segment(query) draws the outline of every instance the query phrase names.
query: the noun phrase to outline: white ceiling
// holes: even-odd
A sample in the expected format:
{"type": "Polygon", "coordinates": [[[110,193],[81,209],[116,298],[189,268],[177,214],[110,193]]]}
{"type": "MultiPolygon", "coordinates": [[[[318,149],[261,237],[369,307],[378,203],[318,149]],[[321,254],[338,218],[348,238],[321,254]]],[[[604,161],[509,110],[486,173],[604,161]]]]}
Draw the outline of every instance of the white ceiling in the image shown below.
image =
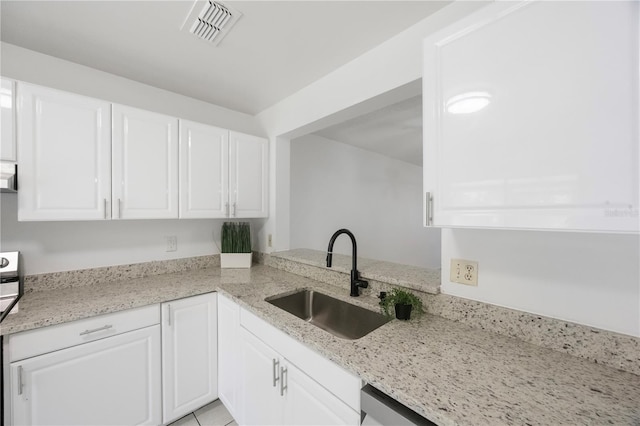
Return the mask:
{"type": "Polygon", "coordinates": [[[229,5],[243,13],[242,18],[216,48],[179,28],[193,5],[192,0],[174,1],[22,1],[1,0],[0,37],[3,41],[245,113],[255,114],[276,103],[443,7],[450,2],[430,1],[228,1],[229,5]]]}
{"type": "Polygon", "coordinates": [[[323,137],[379,153],[383,155],[420,166],[422,166],[422,96],[420,95],[364,115],[324,129],[314,133],[323,137]]]}

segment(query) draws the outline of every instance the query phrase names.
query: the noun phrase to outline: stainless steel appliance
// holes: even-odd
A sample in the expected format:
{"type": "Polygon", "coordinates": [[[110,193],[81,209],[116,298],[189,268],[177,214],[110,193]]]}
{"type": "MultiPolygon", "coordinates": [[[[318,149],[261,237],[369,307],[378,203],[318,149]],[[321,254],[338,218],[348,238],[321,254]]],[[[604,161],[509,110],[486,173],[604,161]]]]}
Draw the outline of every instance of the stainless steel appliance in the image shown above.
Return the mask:
{"type": "Polygon", "coordinates": [[[377,389],[367,384],[361,389],[361,396],[362,426],[406,426],[421,425],[430,426],[435,424],[400,403],[377,389]]]}
{"type": "Polygon", "coordinates": [[[17,192],[17,167],[15,164],[5,163],[0,163],[0,192],[17,192]]]}
{"type": "Polygon", "coordinates": [[[20,252],[4,252],[0,253],[0,322],[11,312],[17,312],[18,308],[18,301],[23,293],[23,287],[22,270],[20,260],[20,252]]]}

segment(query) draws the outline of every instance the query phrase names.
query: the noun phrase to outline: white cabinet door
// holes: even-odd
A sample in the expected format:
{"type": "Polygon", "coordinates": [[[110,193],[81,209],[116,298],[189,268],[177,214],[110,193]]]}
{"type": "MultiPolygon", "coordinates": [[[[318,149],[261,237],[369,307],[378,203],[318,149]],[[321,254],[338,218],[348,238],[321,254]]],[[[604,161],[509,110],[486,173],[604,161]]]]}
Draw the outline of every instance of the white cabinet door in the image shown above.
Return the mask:
{"type": "Polygon", "coordinates": [[[228,187],[228,130],[180,119],[180,218],[223,218],[228,216],[229,212],[228,187]]]}
{"type": "Polygon", "coordinates": [[[229,135],[229,192],[231,217],[244,218],[268,217],[268,168],[269,152],[267,139],[231,131],[229,135]]]}
{"type": "Polygon", "coordinates": [[[112,186],[113,212],[113,219],[145,219],[178,218],[178,119],[147,111],[119,105],[113,105],[113,182],[112,186]]]}
{"type": "Polygon", "coordinates": [[[434,226],[575,230],[615,232],[640,231],[639,200],[640,195],[638,124],[639,98],[638,59],[640,8],[639,2],[497,2],[425,40],[423,88],[424,107],[424,191],[433,194],[433,222],[434,226]]]}
{"type": "Polygon", "coordinates": [[[0,160],[15,162],[16,158],[15,121],[15,83],[11,80],[0,78],[0,154],[0,160]]]}
{"type": "Polygon", "coordinates": [[[96,220],[109,218],[108,205],[111,195],[111,136],[110,103],[42,87],[20,83],[17,88],[18,108],[17,114],[18,158],[18,219],[22,221],[33,220],[96,220]]]}
{"type": "Polygon", "coordinates": [[[284,397],[283,425],[351,425],[356,426],[360,424],[360,414],[352,409],[346,404],[293,365],[287,362],[286,370],[281,378],[285,386],[284,397]]]}
{"type": "Polygon", "coordinates": [[[283,414],[284,398],[280,395],[287,390],[281,388],[281,367],[286,368],[280,361],[279,354],[272,349],[245,329],[240,328],[240,337],[241,383],[240,403],[241,411],[238,420],[241,425],[283,425],[283,414]]]}
{"type": "Polygon", "coordinates": [[[218,394],[225,406],[233,417],[239,420],[240,410],[238,406],[238,395],[240,387],[240,380],[241,374],[239,358],[239,338],[240,326],[239,322],[240,310],[238,305],[226,297],[218,293],[218,394]]]}
{"type": "Polygon", "coordinates": [[[163,422],[167,423],[194,411],[217,398],[217,305],[215,292],[162,304],[162,356],[163,422]]]}
{"type": "Polygon", "coordinates": [[[157,325],[12,363],[11,369],[13,425],[161,425],[160,329],[157,325]]]}

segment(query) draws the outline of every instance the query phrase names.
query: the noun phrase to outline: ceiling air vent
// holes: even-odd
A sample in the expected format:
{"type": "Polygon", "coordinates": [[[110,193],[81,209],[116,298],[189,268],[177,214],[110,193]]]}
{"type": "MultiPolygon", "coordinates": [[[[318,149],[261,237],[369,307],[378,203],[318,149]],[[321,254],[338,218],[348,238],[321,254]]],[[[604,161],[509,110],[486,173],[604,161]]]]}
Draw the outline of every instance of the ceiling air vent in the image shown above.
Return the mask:
{"type": "Polygon", "coordinates": [[[195,0],[190,12],[182,26],[182,31],[186,30],[204,40],[216,45],[222,40],[241,16],[243,15],[236,10],[219,2],[210,0],[195,0]]]}

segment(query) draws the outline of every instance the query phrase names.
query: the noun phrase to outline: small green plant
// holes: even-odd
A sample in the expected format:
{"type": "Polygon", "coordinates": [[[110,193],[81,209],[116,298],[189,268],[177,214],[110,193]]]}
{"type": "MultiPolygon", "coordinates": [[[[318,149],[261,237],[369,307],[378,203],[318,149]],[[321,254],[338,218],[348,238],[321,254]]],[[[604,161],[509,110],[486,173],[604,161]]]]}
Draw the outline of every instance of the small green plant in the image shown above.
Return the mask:
{"type": "Polygon", "coordinates": [[[383,314],[388,317],[393,317],[395,314],[395,304],[407,305],[411,305],[414,318],[420,317],[424,312],[422,301],[414,294],[410,292],[397,288],[393,288],[391,292],[387,294],[385,298],[380,301],[381,309],[383,314]]]}
{"type": "Polygon", "coordinates": [[[222,226],[221,243],[222,247],[221,248],[222,253],[251,253],[251,243],[250,224],[247,222],[224,222],[222,226]]]}

